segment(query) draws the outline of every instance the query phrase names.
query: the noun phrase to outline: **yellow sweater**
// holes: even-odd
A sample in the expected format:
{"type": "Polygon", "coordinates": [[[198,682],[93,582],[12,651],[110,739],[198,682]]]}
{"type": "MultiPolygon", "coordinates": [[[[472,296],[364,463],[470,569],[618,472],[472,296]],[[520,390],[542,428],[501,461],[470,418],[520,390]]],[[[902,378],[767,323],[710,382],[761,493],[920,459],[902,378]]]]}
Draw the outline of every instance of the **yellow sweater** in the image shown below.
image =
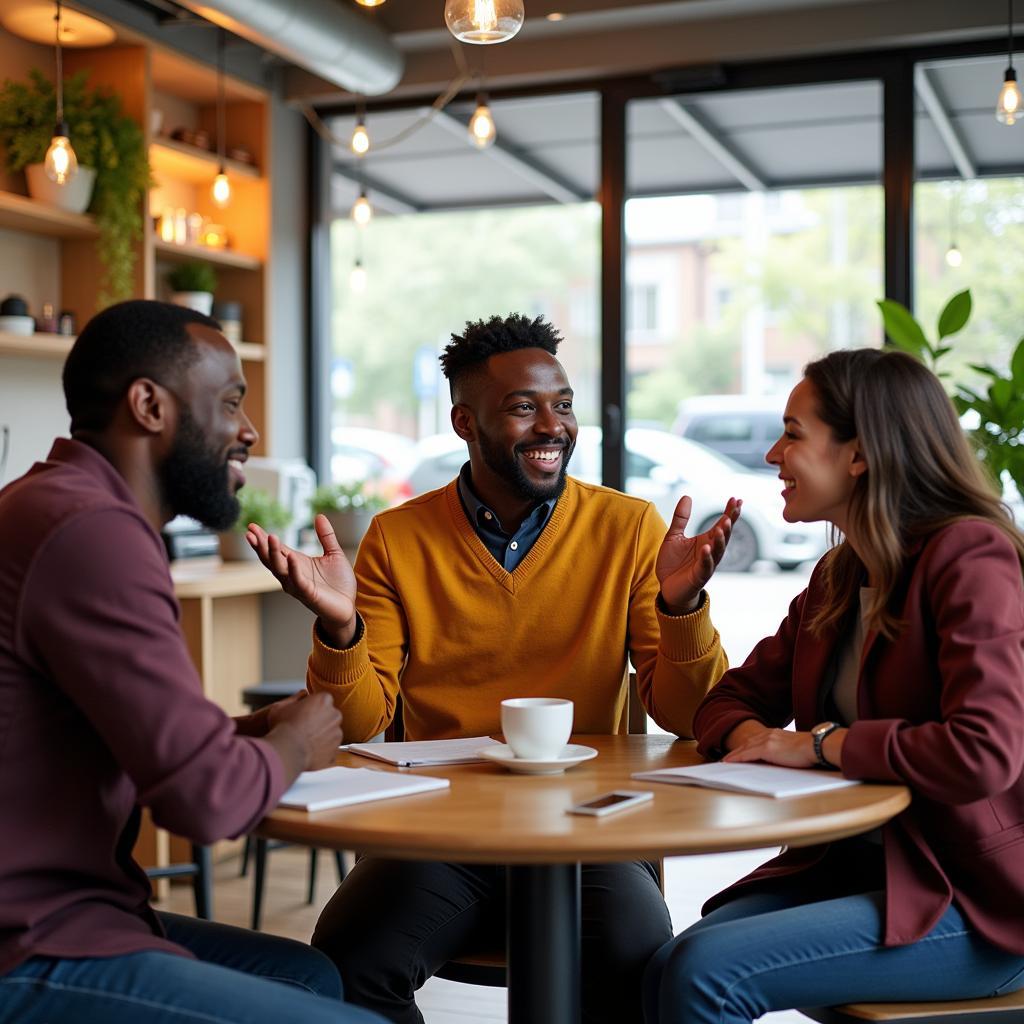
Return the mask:
{"type": "Polygon", "coordinates": [[[357,607],[365,625],[361,638],[348,650],[333,650],[314,636],[307,677],[309,690],[330,692],[342,714],[346,741],[365,741],[384,730],[393,717],[396,696],[401,689],[406,739],[421,739],[500,734],[500,700],[510,697],[544,695],[574,700],[574,732],[608,734],[621,729],[626,693],[627,654],[637,671],[640,700],[664,729],[689,737],[696,705],[728,666],[705,599],[700,610],[675,618],[655,610],[659,587],[653,566],[666,529],[655,508],[647,501],[570,478],[544,530],[518,568],[509,574],[489,553],[465,515],[455,482],[377,515],[361,545],[355,565],[358,587],[357,607]]]}

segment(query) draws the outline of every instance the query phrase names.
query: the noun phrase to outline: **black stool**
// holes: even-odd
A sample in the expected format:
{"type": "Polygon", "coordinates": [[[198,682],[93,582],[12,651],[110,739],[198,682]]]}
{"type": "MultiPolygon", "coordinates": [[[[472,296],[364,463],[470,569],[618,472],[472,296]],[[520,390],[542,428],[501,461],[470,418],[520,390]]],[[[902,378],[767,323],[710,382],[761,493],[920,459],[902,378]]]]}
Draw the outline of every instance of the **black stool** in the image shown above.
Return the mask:
{"type": "MultiPolygon", "coordinates": [[[[263,893],[268,852],[291,844],[270,840],[260,837],[246,836],[240,875],[246,876],[251,855],[254,862],[254,881],[251,927],[255,932],[260,929],[263,893]]],[[[286,680],[260,683],[243,689],[241,698],[247,707],[254,712],[305,689],[305,682],[301,680],[286,680]]],[[[314,902],[317,874],[318,848],[310,847],[309,880],[307,894],[307,904],[314,902]]],[[[344,879],[346,872],[342,853],[335,850],[335,861],[339,883],[344,879]]]]}
{"type": "Polygon", "coordinates": [[[191,844],[192,862],[180,863],[146,869],[147,876],[152,879],[192,876],[192,884],[195,903],[195,914],[198,919],[212,920],[212,858],[210,846],[191,844]]]}

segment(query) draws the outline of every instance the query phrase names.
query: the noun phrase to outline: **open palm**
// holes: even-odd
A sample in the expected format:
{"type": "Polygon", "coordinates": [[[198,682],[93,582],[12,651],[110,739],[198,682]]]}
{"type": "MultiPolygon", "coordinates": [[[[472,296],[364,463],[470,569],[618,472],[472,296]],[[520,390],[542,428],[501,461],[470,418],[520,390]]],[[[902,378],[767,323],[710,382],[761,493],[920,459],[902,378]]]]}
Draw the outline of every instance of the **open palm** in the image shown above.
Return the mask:
{"type": "Polygon", "coordinates": [[[355,617],[356,579],[351,566],[341,547],[327,518],[322,514],[315,517],[314,526],[323,551],[323,555],[311,556],[285,546],[276,535],[269,534],[256,524],[250,524],[246,534],[247,539],[266,568],[275,576],[284,591],[294,597],[318,616],[328,633],[345,632],[354,626],[355,617]]]}
{"type": "Polygon", "coordinates": [[[692,502],[689,496],[683,496],[677,504],[670,526],[659,551],[656,563],[656,574],[661,586],[662,597],[668,609],[677,614],[688,612],[695,607],[701,591],[710,579],[725,552],[733,525],[740,515],[742,500],[730,498],[722,515],[706,532],[693,537],[684,536],[692,510],[692,502]]]}

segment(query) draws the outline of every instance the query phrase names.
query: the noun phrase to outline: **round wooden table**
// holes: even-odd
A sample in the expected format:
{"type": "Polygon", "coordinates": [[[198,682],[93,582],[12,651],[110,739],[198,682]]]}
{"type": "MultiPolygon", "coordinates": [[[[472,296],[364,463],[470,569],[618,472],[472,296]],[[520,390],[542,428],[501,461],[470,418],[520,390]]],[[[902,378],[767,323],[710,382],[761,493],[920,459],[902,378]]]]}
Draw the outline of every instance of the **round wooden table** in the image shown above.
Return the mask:
{"type": "MultiPolygon", "coordinates": [[[[902,811],[910,802],[909,790],[897,785],[862,785],[811,796],[775,799],[703,788],[632,781],[633,772],[701,763],[693,742],[662,735],[575,736],[572,741],[597,748],[600,756],[558,776],[517,775],[492,762],[408,770],[450,778],[450,789],[319,812],[276,810],[266,817],[257,831],[267,837],[394,858],[508,865],[508,942],[509,1024],[576,1024],[579,1019],[579,864],[730,851],[777,845],[801,846],[836,840],[871,830],[902,811]],[[567,807],[616,788],[653,790],[654,800],[604,819],[566,814],[567,807]]],[[[340,753],[338,764],[401,771],[356,755],[340,753]]]]}

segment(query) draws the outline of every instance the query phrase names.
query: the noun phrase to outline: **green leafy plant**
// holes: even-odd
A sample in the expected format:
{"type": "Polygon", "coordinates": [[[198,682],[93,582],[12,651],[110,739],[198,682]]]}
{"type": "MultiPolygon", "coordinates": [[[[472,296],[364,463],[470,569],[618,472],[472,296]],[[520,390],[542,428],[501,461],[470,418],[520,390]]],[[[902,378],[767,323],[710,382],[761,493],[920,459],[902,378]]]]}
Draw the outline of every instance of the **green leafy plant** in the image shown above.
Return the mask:
{"type": "MultiPolygon", "coordinates": [[[[114,93],[88,87],[84,70],[64,81],[64,112],[79,165],[95,168],[96,178],[89,210],[95,215],[99,234],[97,250],[104,269],[98,301],[100,308],[133,294],[136,242],[142,238],[143,201],[152,182],[142,127],[122,112],[121,99],[114,93]]],[[[30,83],[6,80],[0,90],[0,143],[5,151],[5,166],[12,171],[20,171],[29,164],[43,162],[53,131],[56,115],[55,88],[39,70],[29,71],[30,83]]]]}
{"type": "MultiPolygon", "coordinates": [[[[1017,342],[1005,373],[990,365],[971,364],[971,368],[989,382],[984,390],[959,383],[953,383],[952,400],[960,416],[970,424],[966,429],[976,451],[1001,489],[1004,476],[1009,476],[1020,494],[1024,493],[1024,336],[1017,342]]],[[[878,304],[882,312],[886,332],[892,345],[920,359],[942,378],[949,378],[940,368],[941,361],[952,349],[943,341],[964,328],[972,312],[971,291],[965,290],[953,296],[942,310],[937,325],[938,342],[933,344],[928,341],[922,327],[905,306],[892,300],[882,300],[878,304]]]]}
{"type": "Polygon", "coordinates": [[[167,282],[175,292],[205,292],[212,293],[216,290],[217,280],[215,270],[211,264],[201,261],[187,261],[175,266],[167,275],[167,282]]]}
{"type": "Polygon", "coordinates": [[[240,506],[240,514],[233,528],[236,533],[244,533],[251,522],[261,526],[268,532],[280,532],[291,524],[291,515],[288,509],[264,490],[244,486],[237,495],[240,506]]]}
{"type": "Polygon", "coordinates": [[[387,507],[387,501],[379,494],[374,491],[372,481],[358,481],[349,483],[318,486],[311,499],[311,508],[314,514],[326,513],[336,511],[359,511],[375,514],[387,507]]]}

